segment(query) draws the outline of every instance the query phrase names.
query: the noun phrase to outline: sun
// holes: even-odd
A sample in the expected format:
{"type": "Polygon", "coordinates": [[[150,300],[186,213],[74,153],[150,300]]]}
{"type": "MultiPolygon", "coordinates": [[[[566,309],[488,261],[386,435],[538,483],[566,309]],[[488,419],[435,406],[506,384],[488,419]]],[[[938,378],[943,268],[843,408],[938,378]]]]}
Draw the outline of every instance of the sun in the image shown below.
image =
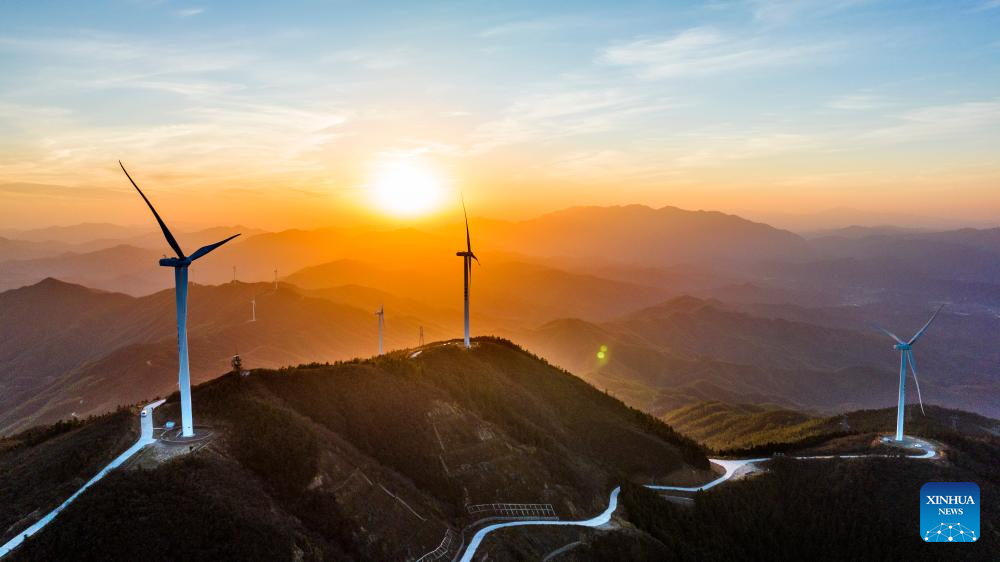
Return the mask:
{"type": "Polygon", "coordinates": [[[406,159],[381,162],[376,168],[371,186],[371,194],[374,202],[380,209],[391,214],[401,216],[414,216],[428,213],[436,209],[443,201],[445,188],[442,181],[434,172],[420,162],[406,159]]]}

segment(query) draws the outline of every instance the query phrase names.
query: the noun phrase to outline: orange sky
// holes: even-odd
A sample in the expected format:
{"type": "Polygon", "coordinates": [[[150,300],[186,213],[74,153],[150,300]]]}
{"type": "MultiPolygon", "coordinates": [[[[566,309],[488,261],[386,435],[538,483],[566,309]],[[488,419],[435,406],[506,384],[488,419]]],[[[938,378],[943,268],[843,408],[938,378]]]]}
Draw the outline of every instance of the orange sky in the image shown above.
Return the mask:
{"type": "Polygon", "coordinates": [[[167,3],[69,5],[59,12],[32,5],[8,12],[0,29],[0,231],[88,221],[142,224],[147,218],[115,162],[121,158],[165,214],[192,225],[245,224],[269,229],[304,228],[392,218],[370,193],[381,172],[399,164],[433,170],[441,191],[435,210],[402,222],[456,217],[460,190],[474,215],[519,219],[574,205],[648,204],[720,210],[796,228],[810,227],[809,215],[835,208],[859,209],[858,222],[883,221],[919,224],[995,224],[1000,205],[1000,8],[937,2],[909,8],[878,2],[774,2],[759,0],[725,6],[679,3],[653,10],[645,3],[525,5],[486,10],[451,4],[334,7],[306,5],[234,10],[222,6],[181,10],[167,3]]]}

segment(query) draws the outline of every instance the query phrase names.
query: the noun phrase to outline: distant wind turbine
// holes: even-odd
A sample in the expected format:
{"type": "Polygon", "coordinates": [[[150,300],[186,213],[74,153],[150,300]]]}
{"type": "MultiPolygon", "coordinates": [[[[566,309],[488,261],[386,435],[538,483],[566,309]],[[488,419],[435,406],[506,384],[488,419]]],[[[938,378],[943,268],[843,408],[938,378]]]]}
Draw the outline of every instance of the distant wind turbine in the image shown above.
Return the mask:
{"type": "Polygon", "coordinates": [[[176,257],[159,259],[159,266],[174,267],[177,322],[179,370],[178,380],[181,401],[182,433],[184,437],[194,437],[194,426],[191,402],[190,380],[186,326],[187,314],[188,268],[195,261],[239,235],[237,234],[216,243],[201,247],[189,256],[186,256],[172,234],[151,203],[128,173],[119,160],[122,170],[151,210],[168,244],[176,252],[176,257]]]}
{"type": "Polygon", "coordinates": [[[900,352],[900,373],[896,432],[895,441],[902,441],[904,436],[905,383],[907,368],[908,363],[913,376],[922,413],[924,411],[915,362],[912,347],[924,334],[944,306],[941,305],[922,328],[909,340],[905,342],[893,333],[883,327],[875,325],[875,328],[892,338],[896,343],[893,348],[900,352]]]}
{"type": "Polygon", "coordinates": [[[384,306],[380,304],[380,308],[374,313],[378,318],[378,355],[382,355],[383,351],[383,338],[384,316],[384,306]]]}
{"type": "Polygon", "coordinates": [[[255,300],[255,296],[253,296],[251,302],[251,317],[250,321],[254,323],[256,319],[255,310],[256,306],[255,300]]]}
{"type": "Polygon", "coordinates": [[[471,245],[471,239],[469,231],[468,219],[463,196],[462,200],[463,212],[465,223],[467,246],[466,251],[462,252],[456,252],[456,256],[463,257],[464,287],[464,344],[466,348],[470,348],[470,288],[471,282],[472,260],[480,263],[478,259],[473,252],[471,245]]]}

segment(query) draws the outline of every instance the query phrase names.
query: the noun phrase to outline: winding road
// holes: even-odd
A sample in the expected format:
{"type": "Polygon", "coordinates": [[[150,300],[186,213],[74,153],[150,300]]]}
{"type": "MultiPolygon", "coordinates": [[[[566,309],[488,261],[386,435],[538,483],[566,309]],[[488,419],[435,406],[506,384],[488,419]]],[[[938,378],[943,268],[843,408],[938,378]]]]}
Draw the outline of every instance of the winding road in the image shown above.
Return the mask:
{"type": "Polygon", "coordinates": [[[165,402],[165,400],[159,400],[143,407],[140,413],[140,436],[136,442],[112,461],[61,504],[28,528],[0,547],[0,558],[2,558],[22,544],[25,539],[40,531],[53,520],[71,503],[87,489],[134,455],[145,446],[152,443],[156,440],[153,435],[153,410],[165,402]]]}
{"type": "MultiPolygon", "coordinates": [[[[620,487],[616,487],[611,493],[608,507],[599,515],[591,519],[580,521],[514,521],[486,526],[475,533],[461,558],[461,562],[471,562],[477,550],[487,535],[496,530],[507,527],[544,525],[563,526],[601,527],[609,522],[617,506],[620,487]]],[[[722,467],[725,471],[723,475],[716,479],[700,486],[690,487],[646,485],[649,489],[660,491],[672,491],[695,492],[708,490],[736,476],[746,466],[771,460],[774,456],[749,459],[708,459],[713,463],[722,467]]],[[[924,453],[917,455],[906,455],[905,458],[920,459],[931,459],[938,456],[938,451],[931,442],[925,440],[909,437],[914,443],[913,448],[924,449],[924,453]]],[[[894,457],[886,454],[864,455],[853,454],[849,455],[801,456],[786,457],[800,460],[810,460],[894,457]]]]}

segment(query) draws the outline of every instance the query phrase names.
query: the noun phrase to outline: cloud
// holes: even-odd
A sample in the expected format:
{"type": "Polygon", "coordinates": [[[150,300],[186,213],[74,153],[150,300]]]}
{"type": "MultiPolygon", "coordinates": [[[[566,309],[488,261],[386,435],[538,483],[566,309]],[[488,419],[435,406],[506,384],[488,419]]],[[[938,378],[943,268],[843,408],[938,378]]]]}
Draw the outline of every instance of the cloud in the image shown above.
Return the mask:
{"type": "Polygon", "coordinates": [[[544,18],[527,19],[507,22],[482,30],[478,35],[483,38],[497,38],[523,34],[534,35],[547,33],[592,25],[594,22],[588,19],[580,17],[552,17],[544,18]]]}
{"type": "Polygon", "coordinates": [[[380,70],[392,68],[400,66],[405,63],[404,53],[401,49],[391,50],[379,50],[347,49],[327,55],[323,60],[327,62],[348,63],[353,63],[368,69],[376,70],[380,70]]]}
{"type": "Polygon", "coordinates": [[[247,53],[245,45],[238,42],[200,42],[197,48],[186,48],[142,38],[95,32],[82,32],[75,35],[65,36],[30,37],[0,36],[0,51],[25,52],[52,58],[62,64],[86,63],[87,72],[92,73],[94,64],[100,61],[103,70],[133,68],[138,72],[146,72],[153,67],[157,74],[182,73],[201,73],[228,70],[247,65],[255,59],[247,53]]]}
{"type": "Polygon", "coordinates": [[[200,173],[222,180],[258,183],[284,175],[295,175],[306,181],[328,175],[330,163],[324,150],[350,133],[345,128],[349,122],[348,113],[322,108],[309,109],[266,103],[250,103],[231,97],[224,97],[207,104],[182,109],[166,125],[96,125],[83,116],[74,120],[65,114],[44,108],[28,111],[35,115],[52,114],[57,123],[38,122],[18,148],[29,157],[14,155],[9,158],[0,157],[0,178],[35,183],[54,183],[65,178],[100,177],[107,163],[119,157],[143,162],[151,169],[169,170],[172,182],[178,185],[198,183],[200,173]]]}
{"type": "Polygon", "coordinates": [[[119,190],[90,186],[71,186],[51,184],[29,183],[0,183],[0,195],[30,199],[38,198],[76,200],[82,197],[91,198],[101,198],[116,194],[119,190]]]}
{"type": "Polygon", "coordinates": [[[826,16],[867,2],[872,0],[750,0],[749,4],[755,20],[768,25],[784,25],[805,17],[813,18],[826,16]]]}
{"type": "Polygon", "coordinates": [[[673,162],[678,166],[685,167],[712,166],[724,161],[743,160],[769,157],[790,152],[818,149],[822,144],[822,140],[814,135],[796,132],[776,131],[751,131],[739,134],[697,133],[689,135],[692,140],[689,144],[699,148],[677,156],[673,162]]]}
{"type": "Polygon", "coordinates": [[[175,13],[178,17],[185,18],[196,16],[201,14],[206,10],[203,8],[188,8],[186,9],[177,10],[175,13]]]}
{"type": "Polygon", "coordinates": [[[835,45],[830,43],[781,45],[764,43],[761,39],[732,38],[711,27],[699,27],[689,29],[667,38],[645,38],[612,45],[603,50],[597,59],[599,63],[636,68],[641,78],[654,79],[684,76],[703,76],[748,69],[780,66],[813,61],[819,56],[834,49],[835,45]]]}
{"type": "Polygon", "coordinates": [[[977,6],[973,11],[976,12],[991,10],[995,9],[1000,8],[1000,0],[986,0],[977,6]]]}
{"type": "Polygon", "coordinates": [[[524,143],[543,143],[562,137],[602,132],[622,127],[639,116],[672,108],[677,106],[668,100],[649,99],[616,89],[584,89],[580,90],[560,90],[523,96],[512,103],[503,113],[502,117],[482,124],[473,133],[473,152],[480,153],[500,146],[524,143]]]}
{"type": "Polygon", "coordinates": [[[853,94],[839,97],[830,101],[828,107],[841,110],[860,111],[874,109],[883,107],[887,105],[886,99],[882,96],[870,94],[853,94]]]}
{"type": "Polygon", "coordinates": [[[595,179],[610,179],[616,181],[645,181],[678,175],[678,169],[664,165],[663,156],[660,151],[645,149],[622,150],[614,149],[603,149],[589,151],[573,151],[559,156],[541,168],[547,175],[555,178],[572,180],[577,179],[591,180],[595,179]]]}
{"type": "Polygon", "coordinates": [[[914,109],[899,115],[896,124],[872,130],[861,135],[862,139],[896,142],[935,139],[944,139],[978,130],[997,131],[1000,126],[1000,97],[989,101],[969,102],[946,105],[931,106],[914,109]]]}

